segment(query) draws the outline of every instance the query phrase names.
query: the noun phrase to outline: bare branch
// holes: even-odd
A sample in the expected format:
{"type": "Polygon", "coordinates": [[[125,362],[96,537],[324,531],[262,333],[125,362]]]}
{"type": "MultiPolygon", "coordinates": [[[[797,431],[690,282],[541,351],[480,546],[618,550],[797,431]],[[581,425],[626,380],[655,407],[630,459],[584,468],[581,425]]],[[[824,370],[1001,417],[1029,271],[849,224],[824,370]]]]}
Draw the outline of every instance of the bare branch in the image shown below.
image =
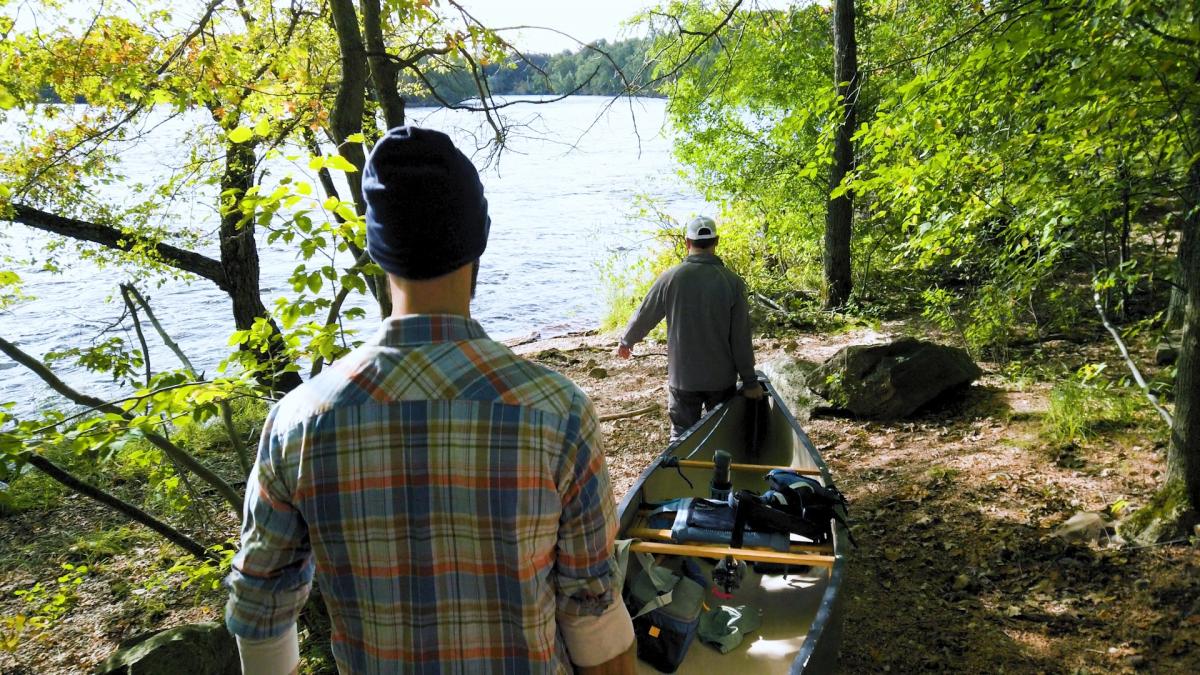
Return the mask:
{"type": "Polygon", "coordinates": [[[139,238],[137,234],[129,233],[111,226],[60,216],[18,203],[12,203],[12,216],[4,219],[41,230],[83,241],[93,242],[114,249],[129,252],[141,249],[147,251],[169,266],[208,279],[227,292],[231,289],[220,261],[167,244],[139,238]]]}
{"type": "Polygon", "coordinates": [[[82,481],[41,455],[34,453],[28,453],[22,457],[28,463],[59,483],[114,510],[147,527],[196,557],[219,562],[219,557],[191,538],[148,513],[96,487],[82,481]]]}
{"type": "Polygon", "coordinates": [[[1002,22],[1012,22],[1011,14],[1040,0],[1026,0],[1013,6],[1005,5],[985,14],[976,22],[963,31],[945,42],[916,55],[911,57],[902,58],[889,63],[866,70],[864,75],[871,74],[890,69],[898,65],[915,61],[923,60],[960,42],[976,32],[983,26],[997,16],[1002,17],[1002,22]]]}
{"type": "Polygon", "coordinates": [[[119,284],[120,291],[128,312],[132,319],[134,325],[137,338],[142,349],[145,369],[145,383],[147,387],[150,386],[152,379],[152,372],[148,345],[145,338],[141,325],[140,319],[129,291],[133,286],[126,284],[119,284]]]}
{"type": "Polygon", "coordinates": [[[604,422],[635,417],[655,412],[661,407],[656,403],[643,408],[630,410],[618,413],[615,413],[599,416],[599,421],[604,422]]]}
{"type": "Polygon", "coordinates": [[[700,49],[704,47],[720,33],[733,19],[744,0],[737,0],[726,11],[719,22],[709,31],[700,31],[684,30],[681,26],[677,29],[681,36],[693,36],[701,38],[691,48],[669,71],[648,81],[646,86],[651,86],[670,79],[679,73],[699,53],[700,49]]]}
{"type": "Polygon", "coordinates": [[[180,42],[170,56],[162,62],[156,70],[156,75],[162,75],[174,60],[180,57],[192,40],[201,35],[204,30],[207,26],[216,10],[225,0],[211,0],[203,14],[194,27],[180,42]]]}
{"type": "MultiPolygon", "coordinates": [[[[56,392],[75,403],[81,405],[88,406],[98,411],[117,416],[128,421],[133,418],[131,414],[113,404],[75,390],[60,379],[45,365],[15,345],[0,337],[0,350],[14,360],[34,373],[56,392]]],[[[158,433],[148,431],[143,433],[147,441],[163,451],[165,455],[178,462],[217,490],[236,511],[240,510],[242,503],[241,495],[221,478],[195,459],[192,455],[158,433]]]]}
{"type": "Polygon", "coordinates": [[[1151,390],[1130,355],[1118,331],[1112,326],[1102,308],[1099,292],[1094,292],[1094,305],[1102,320],[1103,325],[1113,337],[1123,357],[1134,378],[1154,408],[1167,424],[1168,428],[1174,428],[1174,422],[1171,415],[1159,402],[1157,397],[1151,390]]]}

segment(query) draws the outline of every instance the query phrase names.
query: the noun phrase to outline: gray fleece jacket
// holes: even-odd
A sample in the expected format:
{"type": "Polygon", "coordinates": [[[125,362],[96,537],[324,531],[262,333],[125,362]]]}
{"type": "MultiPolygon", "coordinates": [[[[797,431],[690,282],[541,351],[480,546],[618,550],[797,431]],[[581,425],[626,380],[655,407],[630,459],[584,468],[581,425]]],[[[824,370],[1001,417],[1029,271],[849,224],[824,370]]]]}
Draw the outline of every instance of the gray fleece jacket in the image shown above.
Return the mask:
{"type": "Polygon", "coordinates": [[[685,261],[666,271],[656,280],[626,328],[620,343],[630,348],[641,340],[665,317],[667,321],[669,386],[686,391],[717,391],[736,384],[740,375],[743,384],[755,382],[753,350],[745,284],[739,276],[726,268],[719,257],[711,253],[696,253],[688,256],[685,261]]]}

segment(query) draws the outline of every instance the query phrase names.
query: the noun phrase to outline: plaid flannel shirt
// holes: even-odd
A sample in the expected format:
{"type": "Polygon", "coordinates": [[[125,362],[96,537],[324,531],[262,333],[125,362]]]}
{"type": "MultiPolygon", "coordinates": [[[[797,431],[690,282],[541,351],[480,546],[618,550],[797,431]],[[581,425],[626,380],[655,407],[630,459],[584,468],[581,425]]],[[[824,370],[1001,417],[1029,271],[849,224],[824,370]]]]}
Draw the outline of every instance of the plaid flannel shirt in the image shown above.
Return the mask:
{"type": "Polygon", "coordinates": [[[521,358],[489,338],[475,321],[460,316],[420,315],[387,320],[371,340],[280,401],[269,414],[247,488],[241,549],[234,558],[226,620],[232,634],[260,640],[283,634],[296,619],[315,574],[332,619],[332,650],[342,673],[571,672],[570,660],[556,626],[556,616],[599,615],[620,593],[612,588],[615,507],[595,414],[588,397],[565,377],[521,358]]]}

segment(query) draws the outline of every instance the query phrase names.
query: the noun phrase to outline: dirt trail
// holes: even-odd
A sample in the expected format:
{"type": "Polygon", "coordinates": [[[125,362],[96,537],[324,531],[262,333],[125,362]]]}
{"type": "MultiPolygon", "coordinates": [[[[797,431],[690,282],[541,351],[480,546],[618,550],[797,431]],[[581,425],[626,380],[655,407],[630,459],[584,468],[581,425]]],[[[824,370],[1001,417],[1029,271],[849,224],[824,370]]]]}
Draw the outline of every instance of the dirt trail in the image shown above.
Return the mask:
{"type": "MultiPolygon", "coordinates": [[[[849,497],[858,548],[851,553],[841,668],[847,673],[881,672],[1032,673],[1200,673],[1200,550],[1191,544],[1131,549],[1112,543],[1066,543],[1050,533],[1077,511],[1101,511],[1119,499],[1140,505],[1157,485],[1164,467],[1162,451],[1136,429],[1116,430],[1079,448],[1050,448],[1038,437],[1050,390],[1046,383],[1016,387],[997,375],[995,365],[983,363],[985,376],[959,400],[905,422],[884,424],[816,416],[805,427],[849,497]]],[[[601,416],[660,404],[654,413],[604,423],[605,443],[618,500],[667,443],[665,345],[639,346],[634,360],[617,359],[611,336],[581,336],[515,346],[517,350],[569,375],[592,397],[601,416]]],[[[845,333],[756,340],[756,357],[760,365],[785,356],[821,363],[844,345],[886,340],[889,330],[880,333],[865,329],[845,333]]],[[[1043,357],[1069,365],[1083,358],[1077,345],[1048,345],[1043,357]]]]}

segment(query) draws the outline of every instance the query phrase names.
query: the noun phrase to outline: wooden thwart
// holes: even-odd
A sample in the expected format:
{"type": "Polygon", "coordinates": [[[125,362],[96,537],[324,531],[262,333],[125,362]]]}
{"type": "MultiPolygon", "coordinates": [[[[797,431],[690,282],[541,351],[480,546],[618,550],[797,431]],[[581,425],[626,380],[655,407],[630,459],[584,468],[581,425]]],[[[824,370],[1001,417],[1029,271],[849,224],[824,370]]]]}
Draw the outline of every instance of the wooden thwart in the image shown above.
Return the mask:
{"type": "MultiPolygon", "coordinates": [[[[730,469],[736,471],[768,471],[776,469],[791,471],[803,475],[821,475],[820,469],[814,468],[805,468],[786,466],[779,466],[748,464],[731,463],[730,469]]],[[[691,460],[681,459],[678,463],[680,467],[697,468],[702,468],[713,469],[713,462],[710,460],[691,460]]]]}
{"type": "Polygon", "coordinates": [[[739,560],[794,565],[832,567],[835,560],[835,556],[806,553],[796,553],[740,548],[736,549],[721,545],[687,544],[679,544],[644,541],[632,543],[630,550],[636,552],[643,552],[656,555],[682,555],[713,559],[732,557],[739,560]]]}
{"type": "MultiPolygon", "coordinates": [[[[671,530],[664,529],[632,528],[622,533],[622,537],[673,543],[671,530]]],[[[828,544],[800,543],[793,543],[790,548],[791,553],[813,552],[826,553],[832,553],[832,545],[828,544]]],[[[749,550],[772,550],[770,549],[753,549],[749,550]]]]}

